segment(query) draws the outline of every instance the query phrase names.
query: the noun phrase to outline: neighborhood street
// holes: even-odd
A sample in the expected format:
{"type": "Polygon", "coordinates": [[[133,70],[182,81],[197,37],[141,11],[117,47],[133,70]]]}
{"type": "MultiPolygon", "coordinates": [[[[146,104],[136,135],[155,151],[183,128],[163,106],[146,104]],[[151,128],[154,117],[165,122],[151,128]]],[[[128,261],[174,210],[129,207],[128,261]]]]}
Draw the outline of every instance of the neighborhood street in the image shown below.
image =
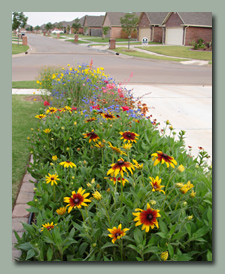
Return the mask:
{"type": "Polygon", "coordinates": [[[85,44],[76,44],[58,39],[50,38],[46,36],[31,34],[27,34],[29,48],[30,46],[29,54],[16,56],[12,56],[12,81],[18,81],[35,80],[39,73],[41,67],[46,66],[65,66],[68,64],[75,67],[77,64],[88,63],[93,59],[93,63],[95,67],[104,67],[106,73],[117,82],[122,82],[127,81],[132,71],[133,76],[130,80],[130,83],[142,84],[168,84],[191,85],[212,85],[212,67],[210,66],[184,65],[177,62],[152,60],[151,59],[135,58],[123,55],[116,55],[106,51],[102,51],[89,47],[85,44]]]}

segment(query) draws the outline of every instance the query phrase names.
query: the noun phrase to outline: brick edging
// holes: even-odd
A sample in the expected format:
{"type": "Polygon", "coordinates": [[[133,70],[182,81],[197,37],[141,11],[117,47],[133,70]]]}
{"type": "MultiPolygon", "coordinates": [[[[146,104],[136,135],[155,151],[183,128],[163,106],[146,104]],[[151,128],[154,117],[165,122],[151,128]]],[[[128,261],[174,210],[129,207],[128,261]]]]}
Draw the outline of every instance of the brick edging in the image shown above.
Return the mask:
{"type": "MultiPolygon", "coordinates": [[[[28,223],[29,216],[30,214],[26,209],[30,208],[30,206],[26,204],[28,203],[28,202],[33,200],[34,194],[34,189],[33,191],[34,185],[29,181],[37,182],[37,180],[32,177],[29,173],[28,171],[27,171],[23,178],[20,190],[13,209],[12,216],[12,260],[15,261],[15,259],[20,257],[21,255],[21,251],[16,249],[13,244],[17,242],[17,240],[13,231],[15,230],[21,238],[24,230],[22,224],[23,223],[28,223]]],[[[30,159],[30,163],[33,163],[33,155],[31,155],[30,159]]]]}

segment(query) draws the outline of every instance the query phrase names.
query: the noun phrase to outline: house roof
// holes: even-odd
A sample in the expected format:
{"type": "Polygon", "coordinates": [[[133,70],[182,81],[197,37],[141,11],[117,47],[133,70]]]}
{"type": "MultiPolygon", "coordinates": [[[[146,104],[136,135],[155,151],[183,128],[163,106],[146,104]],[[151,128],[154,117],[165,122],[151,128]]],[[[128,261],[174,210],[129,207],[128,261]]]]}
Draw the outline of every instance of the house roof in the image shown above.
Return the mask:
{"type": "MultiPolygon", "coordinates": [[[[212,12],[178,12],[178,14],[180,18],[184,25],[202,26],[208,26],[212,27],[212,12]]],[[[169,18],[171,14],[171,11],[166,17],[163,22],[164,25],[169,18]]]]}
{"type": "Polygon", "coordinates": [[[151,25],[161,25],[166,16],[167,16],[168,12],[145,12],[149,20],[151,25]]]}
{"type": "MultiPolygon", "coordinates": [[[[105,17],[107,16],[110,22],[111,26],[121,26],[120,18],[123,17],[125,17],[123,16],[127,13],[125,12],[107,12],[105,15],[105,17]]],[[[136,14],[135,15],[139,17],[141,13],[142,12],[132,12],[136,14]]],[[[105,20],[105,18],[103,19],[105,20]]]]}
{"type": "Polygon", "coordinates": [[[105,16],[104,15],[98,16],[92,16],[86,15],[85,20],[84,18],[84,22],[85,26],[94,27],[102,27],[103,21],[105,16]]]}

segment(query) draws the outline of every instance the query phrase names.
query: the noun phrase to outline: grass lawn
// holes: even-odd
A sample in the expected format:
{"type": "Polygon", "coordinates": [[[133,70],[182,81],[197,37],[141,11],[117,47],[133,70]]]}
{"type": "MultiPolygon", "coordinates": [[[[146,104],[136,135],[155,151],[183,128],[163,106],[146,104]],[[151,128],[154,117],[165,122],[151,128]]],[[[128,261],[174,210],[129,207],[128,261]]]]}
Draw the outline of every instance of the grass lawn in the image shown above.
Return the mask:
{"type": "Polygon", "coordinates": [[[17,54],[25,52],[29,49],[29,46],[25,46],[16,44],[12,44],[12,54],[17,54]]]}
{"type": "MultiPolygon", "coordinates": [[[[12,95],[12,205],[14,205],[20,187],[21,181],[26,171],[26,168],[29,162],[30,153],[29,150],[29,142],[27,138],[29,136],[31,136],[31,129],[37,121],[38,119],[34,118],[38,113],[39,108],[43,106],[43,102],[33,101],[27,101],[24,99],[30,96],[18,95],[12,95]]],[[[34,96],[37,98],[39,96],[34,96]]]]}
{"type": "Polygon", "coordinates": [[[12,88],[16,88],[21,89],[19,88],[26,89],[38,89],[39,87],[39,85],[35,82],[37,81],[16,81],[12,82],[12,88]]]}
{"type": "Polygon", "coordinates": [[[165,57],[158,56],[152,55],[146,53],[140,52],[133,50],[129,50],[128,52],[128,49],[124,47],[119,47],[113,50],[113,51],[127,55],[137,57],[153,59],[158,60],[175,61],[179,62],[181,61],[185,61],[186,59],[175,58],[165,57]]]}
{"type": "Polygon", "coordinates": [[[180,57],[184,58],[188,58],[200,60],[212,60],[212,52],[202,51],[196,51],[188,50],[193,47],[181,46],[156,46],[152,47],[142,47],[140,48],[149,51],[150,51],[168,56],[180,57]]]}
{"type": "MultiPolygon", "coordinates": [[[[90,43],[88,41],[84,41],[78,40],[78,44],[86,43],[90,43]]],[[[67,39],[69,40],[65,40],[65,41],[74,43],[74,39],[67,39]]]]}

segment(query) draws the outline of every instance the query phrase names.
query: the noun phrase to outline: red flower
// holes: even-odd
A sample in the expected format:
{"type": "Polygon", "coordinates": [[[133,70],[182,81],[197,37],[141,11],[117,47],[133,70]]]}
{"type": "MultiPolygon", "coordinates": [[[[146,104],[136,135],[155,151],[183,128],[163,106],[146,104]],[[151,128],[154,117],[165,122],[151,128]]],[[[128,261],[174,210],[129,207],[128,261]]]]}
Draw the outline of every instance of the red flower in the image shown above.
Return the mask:
{"type": "Polygon", "coordinates": [[[44,101],[44,106],[47,106],[51,104],[47,101],[44,101]]]}
{"type": "Polygon", "coordinates": [[[128,111],[129,109],[129,107],[127,106],[122,106],[123,111],[128,111]]]}
{"type": "Polygon", "coordinates": [[[77,108],[72,106],[72,110],[77,110],[77,108]]]}
{"type": "Polygon", "coordinates": [[[100,107],[101,106],[97,105],[95,106],[91,106],[93,110],[94,109],[98,109],[99,111],[100,107]]]}

